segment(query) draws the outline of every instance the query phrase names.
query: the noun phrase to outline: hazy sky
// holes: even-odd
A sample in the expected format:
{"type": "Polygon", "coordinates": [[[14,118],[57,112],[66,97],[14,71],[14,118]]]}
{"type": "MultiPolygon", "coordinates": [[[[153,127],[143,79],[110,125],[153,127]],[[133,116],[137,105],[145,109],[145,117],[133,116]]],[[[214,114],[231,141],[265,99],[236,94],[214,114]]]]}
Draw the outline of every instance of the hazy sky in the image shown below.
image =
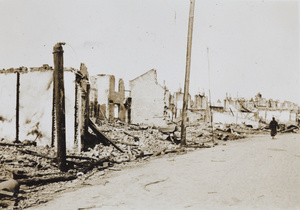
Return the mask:
{"type": "MultiPolygon", "coordinates": [[[[158,80],[161,85],[165,79],[166,86],[173,92],[183,87],[185,70],[189,5],[189,0],[63,0],[56,1],[28,0],[0,0],[0,24],[1,28],[0,51],[0,69],[20,66],[35,67],[45,64],[53,65],[52,49],[56,42],[67,42],[64,48],[65,66],[79,68],[81,62],[85,63],[88,68],[90,75],[103,74],[112,74],[119,78],[124,78],[127,90],[129,81],[153,68],[158,71],[158,80]]],[[[252,98],[260,91],[264,97],[283,100],[289,100],[300,104],[299,37],[299,1],[259,1],[255,0],[249,1],[240,0],[228,1],[196,0],[192,53],[190,88],[192,95],[204,90],[208,94],[210,74],[210,87],[213,101],[224,98],[227,91],[232,97],[241,96],[252,98]],[[210,67],[208,72],[208,57],[210,67]]]]}

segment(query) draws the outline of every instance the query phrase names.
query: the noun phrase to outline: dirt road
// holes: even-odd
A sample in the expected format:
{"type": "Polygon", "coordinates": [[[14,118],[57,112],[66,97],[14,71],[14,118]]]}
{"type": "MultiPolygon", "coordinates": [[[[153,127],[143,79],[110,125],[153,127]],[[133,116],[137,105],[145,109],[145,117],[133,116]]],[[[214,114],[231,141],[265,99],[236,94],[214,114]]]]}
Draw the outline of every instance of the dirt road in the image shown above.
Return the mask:
{"type": "Polygon", "coordinates": [[[171,156],[156,159],[137,167],[128,168],[111,173],[109,177],[98,178],[90,181],[92,185],[75,191],[63,194],[58,198],[41,206],[31,209],[151,209],[268,209],[300,209],[300,134],[278,135],[274,141],[268,136],[258,136],[232,142],[220,142],[219,146],[213,148],[197,150],[183,155],[171,156]]]}

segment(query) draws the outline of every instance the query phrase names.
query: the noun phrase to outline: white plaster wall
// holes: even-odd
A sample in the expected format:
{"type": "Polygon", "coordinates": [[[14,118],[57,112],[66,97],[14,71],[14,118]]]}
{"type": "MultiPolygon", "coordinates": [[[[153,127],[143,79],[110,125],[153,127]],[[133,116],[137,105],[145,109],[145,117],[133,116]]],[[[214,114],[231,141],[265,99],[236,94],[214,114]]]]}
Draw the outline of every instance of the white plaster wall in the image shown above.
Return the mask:
{"type": "Polygon", "coordinates": [[[291,113],[291,121],[293,121],[297,122],[297,114],[295,113],[291,113]]]}
{"type": "Polygon", "coordinates": [[[24,74],[20,74],[20,139],[21,141],[26,139],[31,140],[35,140],[37,137],[37,143],[40,145],[45,145],[51,142],[52,115],[52,101],[53,87],[52,83],[53,75],[53,71],[49,71],[41,72],[36,71],[24,74]],[[41,133],[42,137],[38,138],[36,133],[33,133],[35,129],[41,133]]]}
{"type": "Polygon", "coordinates": [[[231,113],[227,112],[222,113],[220,112],[213,112],[213,121],[214,123],[233,124],[240,124],[244,123],[248,125],[252,125],[254,129],[259,127],[259,121],[254,119],[254,114],[252,113],[246,113],[238,112],[234,112],[234,117],[231,113]]]}
{"type": "Polygon", "coordinates": [[[272,119],[272,117],[276,117],[274,118],[280,123],[286,123],[290,121],[296,121],[296,114],[294,113],[291,114],[290,111],[284,110],[286,111],[259,111],[259,116],[267,122],[270,122],[272,119]]]}
{"type": "Polygon", "coordinates": [[[98,103],[101,104],[108,104],[109,88],[110,76],[108,75],[105,75],[101,76],[96,76],[96,84],[98,99],[98,103]]]}
{"type": "Polygon", "coordinates": [[[108,103],[109,93],[110,75],[99,75],[95,76],[96,80],[95,85],[96,93],[99,105],[106,105],[106,108],[105,115],[108,120],[109,116],[109,108],[108,103]]]}
{"type": "Polygon", "coordinates": [[[141,123],[151,125],[166,125],[163,119],[164,105],[164,91],[163,87],[159,85],[156,81],[156,73],[153,69],[147,73],[136,79],[130,81],[131,96],[132,98],[131,115],[132,123],[141,123]]]}
{"type": "Polygon", "coordinates": [[[16,130],[15,124],[16,112],[15,107],[16,109],[16,80],[17,78],[15,73],[10,73],[8,74],[0,74],[0,116],[3,120],[0,120],[0,140],[3,138],[7,140],[11,140],[11,141],[15,140],[16,136],[15,130],[16,130]]]}
{"type": "Polygon", "coordinates": [[[66,124],[66,147],[69,149],[73,149],[74,145],[75,134],[75,130],[74,126],[75,122],[75,108],[74,110],[75,104],[75,75],[74,73],[69,71],[65,71],[64,74],[65,95],[65,104],[66,124]]]}
{"type": "MultiPolygon", "coordinates": [[[[38,135],[32,131],[36,130],[43,135],[42,137],[37,139],[37,145],[50,145],[51,141],[52,127],[52,115],[53,79],[53,71],[35,71],[22,74],[20,74],[20,125],[19,130],[20,140],[35,140],[38,135]]],[[[8,74],[0,74],[0,117],[6,120],[0,122],[0,139],[3,138],[9,141],[15,140],[16,134],[16,125],[15,121],[16,115],[16,73],[10,73],[8,74]]],[[[66,121],[66,144],[68,149],[72,149],[74,145],[74,123],[75,89],[75,73],[68,71],[64,73],[65,87],[65,99],[66,121]]]]}

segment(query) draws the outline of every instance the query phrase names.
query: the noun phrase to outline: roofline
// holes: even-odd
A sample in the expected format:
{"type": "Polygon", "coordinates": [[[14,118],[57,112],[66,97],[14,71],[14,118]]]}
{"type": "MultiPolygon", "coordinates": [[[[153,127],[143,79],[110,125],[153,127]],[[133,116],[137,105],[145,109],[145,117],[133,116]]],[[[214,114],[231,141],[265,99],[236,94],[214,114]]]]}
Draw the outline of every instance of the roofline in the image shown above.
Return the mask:
{"type": "Polygon", "coordinates": [[[150,70],[149,70],[143,74],[131,80],[129,80],[129,82],[133,81],[141,77],[142,77],[152,71],[155,71],[153,72],[157,73],[156,70],[157,69],[152,69],[150,70]]]}

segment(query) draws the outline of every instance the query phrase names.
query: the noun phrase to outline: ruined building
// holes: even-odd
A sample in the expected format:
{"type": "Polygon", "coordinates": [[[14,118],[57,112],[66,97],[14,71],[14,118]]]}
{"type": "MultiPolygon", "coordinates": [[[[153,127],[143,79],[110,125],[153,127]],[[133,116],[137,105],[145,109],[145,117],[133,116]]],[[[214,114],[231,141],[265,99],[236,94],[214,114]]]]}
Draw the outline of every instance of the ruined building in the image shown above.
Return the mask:
{"type": "Polygon", "coordinates": [[[272,117],[274,117],[281,123],[294,122],[297,120],[298,106],[297,104],[287,101],[282,102],[282,103],[278,100],[269,99],[263,98],[261,93],[259,93],[255,96],[255,100],[251,99],[249,100],[242,98],[236,98],[234,99],[230,97],[226,96],[224,103],[224,107],[225,111],[232,113],[232,115],[236,116],[235,112],[244,113],[248,113],[247,118],[253,115],[252,120],[258,121],[259,120],[264,122],[268,122],[272,120],[272,117]]]}
{"type": "MultiPolygon", "coordinates": [[[[53,79],[53,68],[48,65],[44,65],[41,67],[34,67],[29,69],[24,67],[18,68],[13,68],[6,70],[0,70],[0,134],[0,138],[12,141],[19,140],[21,141],[28,140],[36,141],[37,145],[56,145],[54,108],[53,79]]],[[[80,70],[72,68],[64,68],[66,127],[66,145],[68,149],[81,149],[81,142],[82,129],[86,111],[84,107],[88,98],[88,74],[85,65],[81,63],[80,70]]]]}
{"type": "Polygon", "coordinates": [[[118,86],[118,91],[115,90],[115,77],[112,75],[99,74],[96,76],[92,76],[91,79],[90,105],[91,106],[90,111],[90,116],[96,120],[103,120],[112,121],[117,118],[123,122],[130,122],[130,98],[125,98],[125,87],[123,79],[119,79],[118,86]]]}
{"type": "MultiPolygon", "coordinates": [[[[171,121],[176,121],[180,120],[182,116],[183,94],[182,90],[176,92],[172,95],[165,85],[163,86],[157,83],[157,73],[155,69],[153,69],[130,81],[130,88],[132,100],[132,123],[140,123],[156,125],[160,126],[165,124],[171,121]]],[[[195,101],[193,101],[189,93],[188,100],[188,104],[187,106],[188,110],[187,115],[189,121],[195,121],[204,120],[206,115],[208,103],[205,94],[199,94],[195,96],[195,101]]]]}
{"type": "Polygon", "coordinates": [[[129,81],[130,88],[132,101],[131,107],[132,111],[131,116],[132,123],[142,123],[152,125],[165,125],[164,117],[164,113],[166,104],[165,100],[169,101],[169,96],[166,97],[165,93],[166,89],[162,85],[158,84],[157,79],[157,73],[155,69],[153,69],[134,79],[129,81]]]}
{"type": "Polygon", "coordinates": [[[208,99],[206,95],[205,97],[205,93],[201,94],[200,93],[194,96],[194,102],[192,108],[196,109],[205,110],[207,109],[208,103],[208,99]]]}
{"type": "MultiPolygon", "coordinates": [[[[183,102],[184,94],[181,89],[179,91],[174,93],[173,95],[174,101],[175,110],[174,114],[174,118],[181,118],[182,112],[183,102]]],[[[188,98],[187,110],[188,109],[190,109],[192,104],[193,104],[192,99],[191,101],[191,96],[189,93],[188,98]]]]}

